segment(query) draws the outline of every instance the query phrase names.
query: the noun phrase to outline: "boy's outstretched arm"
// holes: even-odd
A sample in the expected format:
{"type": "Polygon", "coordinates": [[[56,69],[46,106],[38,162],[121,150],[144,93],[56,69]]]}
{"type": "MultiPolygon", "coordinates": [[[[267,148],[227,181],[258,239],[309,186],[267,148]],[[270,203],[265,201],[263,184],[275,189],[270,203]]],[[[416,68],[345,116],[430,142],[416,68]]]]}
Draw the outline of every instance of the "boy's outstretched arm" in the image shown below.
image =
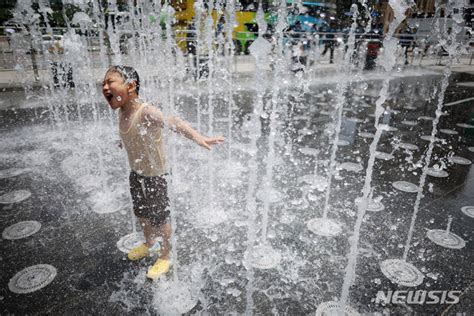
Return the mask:
{"type": "Polygon", "coordinates": [[[176,132],[181,134],[185,137],[195,142],[199,145],[209,150],[210,150],[212,145],[223,143],[224,139],[222,136],[216,137],[207,137],[201,134],[197,131],[192,128],[188,123],[183,120],[179,118],[174,116],[164,117],[161,111],[156,108],[151,106],[147,106],[144,110],[145,120],[159,125],[163,128],[165,124],[171,129],[176,132]]]}
{"type": "Polygon", "coordinates": [[[193,140],[199,145],[209,150],[210,150],[212,145],[223,143],[224,139],[222,136],[216,137],[207,137],[201,134],[197,131],[192,128],[188,123],[181,119],[177,117],[173,116],[169,116],[167,119],[167,124],[170,128],[176,132],[181,134],[187,138],[193,140]]]}

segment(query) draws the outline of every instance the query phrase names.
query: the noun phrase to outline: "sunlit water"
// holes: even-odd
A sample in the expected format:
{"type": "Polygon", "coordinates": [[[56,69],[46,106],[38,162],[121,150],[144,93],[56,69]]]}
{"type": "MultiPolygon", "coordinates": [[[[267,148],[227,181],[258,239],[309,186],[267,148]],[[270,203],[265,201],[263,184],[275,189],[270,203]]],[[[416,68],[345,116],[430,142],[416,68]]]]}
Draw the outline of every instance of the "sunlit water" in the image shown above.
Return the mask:
{"type": "MultiPolygon", "coordinates": [[[[139,49],[130,41],[128,54],[121,54],[113,44],[111,63],[126,62],[136,67],[142,76],[142,97],[153,102],[167,114],[178,114],[204,133],[227,136],[226,143],[208,152],[184,139],[166,134],[171,166],[174,261],[173,274],[153,284],[146,281],[144,266],[125,266],[112,261],[116,283],[107,288],[108,301],[129,312],[151,310],[166,314],[183,313],[191,309],[216,313],[314,313],[319,307],[364,312],[382,311],[384,307],[373,303],[378,290],[396,289],[398,284],[438,289],[464,289],[469,282],[462,276],[469,271],[469,256],[464,241],[469,245],[473,230],[462,222],[473,215],[468,205],[443,205],[452,191],[472,201],[472,124],[469,103],[443,107],[444,98],[456,102],[460,91],[472,95],[472,90],[448,89],[449,73],[442,75],[416,68],[400,68],[401,54],[396,48],[396,41],[387,36],[379,70],[366,73],[352,64],[364,57],[338,52],[338,62],[351,68],[327,77],[320,77],[314,69],[294,74],[289,59],[282,56],[270,58],[269,44],[260,41],[251,51],[258,61],[253,77],[238,76],[232,69],[232,53],[205,53],[213,50],[211,18],[202,15],[204,28],[198,30],[198,52],[210,58],[208,76],[193,78],[185,69],[194,65],[176,47],[170,36],[172,29],[169,22],[160,30],[145,24],[142,31],[155,39],[149,43],[138,37],[139,49]],[[443,267],[449,257],[439,245],[455,248],[460,260],[443,267]],[[448,213],[455,213],[452,231],[443,231],[448,213]],[[275,62],[273,72],[269,70],[268,61],[275,62]],[[340,299],[347,304],[344,308],[336,304],[340,299]]],[[[5,111],[0,152],[2,181],[8,185],[1,189],[0,203],[4,204],[9,225],[32,218],[41,222],[41,228],[32,238],[41,244],[34,247],[41,254],[50,251],[46,245],[60,236],[54,229],[62,229],[73,245],[92,258],[123,258],[120,238],[140,230],[131,216],[128,186],[128,168],[124,152],[118,146],[116,115],[107,107],[97,87],[109,62],[104,44],[100,48],[99,67],[89,72],[94,63],[83,39],[71,30],[65,37],[71,51],[60,57],[71,64],[76,79],[75,88],[47,86],[35,91],[30,80],[24,76],[25,93],[33,105],[18,113],[5,111]],[[18,205],[25,213],[10,214],[18,205]],[[62,207],[44,211],[50,203],[62,207]]],[[[59,280],[67,267],[67,260],[60,254],[56,260],[59,280]]],[[[18,49],[18,72],[22,74],[26,53],[18,49]]],[[[74,276],[88,273],[77,267],[67,272],[74,276]]],[[[57,57],[46,54],[40,57],[45,64],[57,57]]],[[[117,44],[116,34],[109,28],[110,42],[117,44]]],[[[82,290],[73,280],[64,287],[82,290]]],[[[74,246],[65,245],[61,253],[67,254],[74,246]]],[[[262,28],[264,24],[260,15],[257,21],[262,28]]],[[[226,37],[219,44],[231,44],[226,37]]],[[[400,307],[388,306],[394,312],[400,307]]]]}

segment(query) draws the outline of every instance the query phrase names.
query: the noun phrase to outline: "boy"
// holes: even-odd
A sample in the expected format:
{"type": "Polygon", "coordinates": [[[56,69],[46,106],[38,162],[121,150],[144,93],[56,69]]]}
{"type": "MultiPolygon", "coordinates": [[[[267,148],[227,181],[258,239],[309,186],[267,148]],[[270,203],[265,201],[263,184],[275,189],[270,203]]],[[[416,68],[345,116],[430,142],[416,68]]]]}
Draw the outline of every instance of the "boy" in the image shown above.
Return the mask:
{"type": "Polygon", "coordinates": [[[161,247],[159,257],[153,266],[148,270],[147,278],[155,279],[167,272],[171,266],[169,258],[171,227],[169,220],[170,211],[166,208],[170,205],[167,193],[167,184],[165,176],[167,171],[162,136],[162,129],[166,124],[175,131],[194,141],[199,145],[210,150],[212,145],[219,144],[224,141],[224,137],[206,137],[197,132],[181,119],[171,116],[165,118],[160,110],[153,106],[147,104],[138,99],[140,84],[138,73],[131,66],[112,66],[106,73],[102,87],[103,94],[112,109],[120,109],[119,120],[119,131],[123,145],[126,149],[131,170],[130,177],[130,190],[132,197],[134,213],[138,218],[143,230],[146,242],[128,252],[129,260],[139,260],[156,251],[154,246],[158,238],[161,238],[161,247]]]}

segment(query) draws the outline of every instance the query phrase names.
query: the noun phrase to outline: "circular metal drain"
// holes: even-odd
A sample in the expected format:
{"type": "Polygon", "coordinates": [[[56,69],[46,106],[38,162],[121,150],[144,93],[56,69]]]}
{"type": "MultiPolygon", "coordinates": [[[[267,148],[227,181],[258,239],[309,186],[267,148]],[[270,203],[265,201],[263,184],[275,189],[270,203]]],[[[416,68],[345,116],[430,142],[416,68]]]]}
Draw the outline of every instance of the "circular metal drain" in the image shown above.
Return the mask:
{"type": "Polygon", "coordinates": [[[2,238],[10,240],[22,239],[30,236],[34,234],[40,230],[41,226],[40,222],[34,221],[23,221],[12,225],[4,229],[2,233],[2,238]]]}
{"type": "MultiPolygon", "coordinates": [[[[385,209],[384,205],[379,201],[374,200],[370,200],[367,206],[367,211],[376,212],[377,212],[381,211],[385,209]]],[[[362,202],[362,198],[360,197],[359,197],[355,199],[356,206],[357,205],[358,205],[362,202]]]]}
{"type": "Polygon", "coordinates": [[[414,151],[415,150],[419,150],[419,147],[416,145],[408,143],[399,143],[399,145],[398,146],[403,149],[414,151]]]}
{"type": "Polygon", "coordinates": [[[450,135],[455,135],[460,134],[456,131],[451,129],[440,129],[439,132],[450,135]]]}
{"type": "Polygon", "coordinates": [[[31,266],[20,271],[12,278],[10,280],[8,286],[11,291],[18,294],[24,294],[33,292],[38,290],[46,286],[53,281],[57,273],[56,268],[48,264],[40,264],[31,266]]]}
{"type": "Polygon", "coordinates": [[[188,284],[182,281],[168,281],[161,279],[159,281],[154,283],[155,288],[153,298],[153,304],[160,315],[179,315],[186,314],[196,306],[198,302],[197,292],[191,288],[191,284],[188,284]]]}
{"type": "Polygon", "coordinates": [[[129,253],[132,249],[140,245],[145,242],[145,239],[142,232],[135,232],[121,237],[119,240],[116,244],[119,250],[125,253],[129,253]]]}
{"type": "Polygon", "coordinates": [[[398,131],[398,128],[391,126],[390,126],[386,124],[379,124],[380,128],[384,131],[391,132],[398,131]]]}
{"type": "Polygon", "coordinates": [[[346,146],[350,144],[350,142],[346,140],[342,139],[339,139],[337,143],[338,146],[346,146]]]}
{"type": "Polygon", "coordinates": [[[465,123],[457,123],[459,124],[455,124],[459,127],[468,129],[470,128],[474,128],[474,125],[469,124],[465,123]]]}
{"type": "Polygon", "coordinates": [[[325,218],[327,219],[319,218],[314,218],[307,222],[307,228],[313,233],[318,235],[330,237],[331,236],[335,236],[341,233],[342,229],[341,225],[337,222],[331,219],[325,218]]]}
{"type": "Polygon", "coordinates": [[[392,159],[395,157],[392,154],[384,152],[380,152],[378,150],[375,154],[375,158],[387,161],[392,159]]]}
{"type": "Polygon", "coordinates": [[[298,178],[298,183],[306,183],[315,188],[319,191],[324,191],[327,186],[327,179],[319,175],[308,174],[310,175],[305,175],[298,178]]]}
{"type": "Polygon", "coordinates": [[[431,141],[433,140],[435,142],[439,141],[442,139],[435,137],[434,138],[430,135],[422,135],[424,136],[420,136],[420,140],[421,139],[425,141],[431,141]]]}
{"type": "Polygon", "coordinates": [[[444,178],[449,176],[448,172],[444,171],[444,170],[432,168],[428,168],[427,172],[427,176],[428,175],[433,177],[444,178]]]}
{"type": "Polygon", "coordinates": [[[27,190],[19,190],[15,191],[9,192],[0,196],[0,204],[7,204],[18,203],[24,200],[25,200],[31,196],[31,192],[27,190]]]}
{"type": "Polygon", "coordinates": [[[416,126],[418,124],[417,121],[405,120],[404,119],[401,123],[401,124],[409,126],[416,126]]]}
{"type": "Polygon", "coordinates": [[[299,149],[300,152],[306,155],[315,156],[317,156],[318,155],[320,151],[314,148],[306,147],[304,147],[299,149]]]}
{"type": "Polygon", "coordinates": [[[420,120],[433,121],[434,119],[433,117],[425,116],[422,116],[418,117],[418,120],[420,120]]]}
{"type": "Polygon", "coordinates": [[[319,305],[316,311],[316,316],[356,316],[360,315],[356,310],[351,307],[347,305],[344,305],[338,302],[332,301],[327,301],[329,302],[324,302],[319,305]]]}
{"type": "Polygon", "coordinates": [[[409,263],[403,260],[397,259],[389,259],[381,262],[380,267],[383,274],[393,283],[409,287],[414,287],[419,285],[423,282],[424,276],[416,267],[409,263]]]}
{"type": "Polygon", "coordinates": [[[450,232],[445,231],[447,230],[433,229],[435,230],[428,230],[426,236],[433,242],[443,247],[453,249],[460,249],[465,247],[465,242],[462,238],[455,234],[450,232]]]}
{"type": "Polygon", "coordinates": [[[375,212],[381,211],[385,209],[384,205],[380,202],[376,201],[371,201],[368,206],[368,211],[375,212]]]}
{"type": "Polygon", "coordinates": [[[283,195],[275,189],[271,188],[270,190],[261,190],[257,192],[256,197],[261,201],[266,201],[270,203],[275,203],[279,202],[283,199],[283,195]]]}
{"type": "Polygon", "coordinates": [[[123,204],[121,205],[116,205],[105,203],[100,203],[100,205],[98,208],[97,206],[93,208],[93,210],[95,213],[102,214],[108,214],[117,212],[127,208],[128,205],[123,204]]]}
{"type": "Polygon", "coordinates": [[[364,122],[364,120],[356,117],[352,117],[350,118],[346,118],[347,121],[356,123],[360,123],[364,122]]]}
{"type": "Polygon", "coordinates": [[[12,178],[13,177],[21,175],[27,173],[31,172],[31,169],[25,168],[9,168],[11,169],[0,170],[0,179],[12,178]]]}
{"type": "Polygon", "coordinates": [[[362,170],[363,169],[362,165],[358,164],[359,163],[347,162],[343,162],[345,163],[341,163],[338,167],[338,169],[343,170],[351,171],[356,172],[358,172],[362,170]]]}
{"type": "Polygon", "coordinates": [[[394,187],[399,190],[404,192],[415,193],[419,191],[419,187],[414,184],[410,182],[404,181],[397,181],[392,183],[393,187],[394,187]]]}
{"type": "Polygon", "coordinates": [[[458,156],[454,156],[449,159],[449,160],[456,164],[465,165],[470,165],[471,163],[472,162],[468,159],[458,156]]]}
{"type": "Polygon", "coordinates": [[[314,131],[306,128],[302,128],[304,129],[300,129],[298,132],[299,134],[304,135],[310,135],[314,134],[314,131]]]}
{"type": "Polygon", "coordinates": [[[246,251],[244,255],[244,265],[247,269],[251,267],[259,269],[271,269],[276,267],[280,264],[281,260],[281,255],[269,245],[258,245],[253,247],[251,251],[246,251]]]}
{"type": "Polygon", "coordinates": [[[360,132],[359,131],[358,136],[365,138],[374,138],[375,136],[375,134],[368,132],[360,132]]]}
{"type": "Polygon", "coordinates": [[[467,216],[472,217],[470,218],[474,218],[474,206],[463,206],[465,207],[461,207],[461,212],[467,216]]]}
{"type": "Polygon", "coordinates": [[[88,199],[92,205],[92,211],[99,214],[107,214],[117,212],[127,207],[128,203],[126,196],[126,192],[124,188],[112,188],[103,191],[101,190],[92,191],[88,198],[88,199]]]}

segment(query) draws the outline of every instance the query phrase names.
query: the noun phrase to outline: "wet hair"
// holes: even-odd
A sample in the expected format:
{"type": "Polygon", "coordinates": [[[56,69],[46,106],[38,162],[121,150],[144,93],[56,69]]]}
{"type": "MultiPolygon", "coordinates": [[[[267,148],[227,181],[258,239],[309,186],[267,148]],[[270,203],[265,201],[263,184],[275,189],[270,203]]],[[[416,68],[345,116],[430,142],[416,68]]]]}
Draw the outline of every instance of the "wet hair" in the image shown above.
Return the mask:
{"type": "Polygon", "coordinates": [[[138,73],[133,67],[122,65],[115,65],[110,67],[107,71],[107,73],[111,72],[115,72],[121,75],[125,83],[135,82],[136,84],[136,90],[137,94],[139,93],[140,83],[140,79],[138,73]]]}

